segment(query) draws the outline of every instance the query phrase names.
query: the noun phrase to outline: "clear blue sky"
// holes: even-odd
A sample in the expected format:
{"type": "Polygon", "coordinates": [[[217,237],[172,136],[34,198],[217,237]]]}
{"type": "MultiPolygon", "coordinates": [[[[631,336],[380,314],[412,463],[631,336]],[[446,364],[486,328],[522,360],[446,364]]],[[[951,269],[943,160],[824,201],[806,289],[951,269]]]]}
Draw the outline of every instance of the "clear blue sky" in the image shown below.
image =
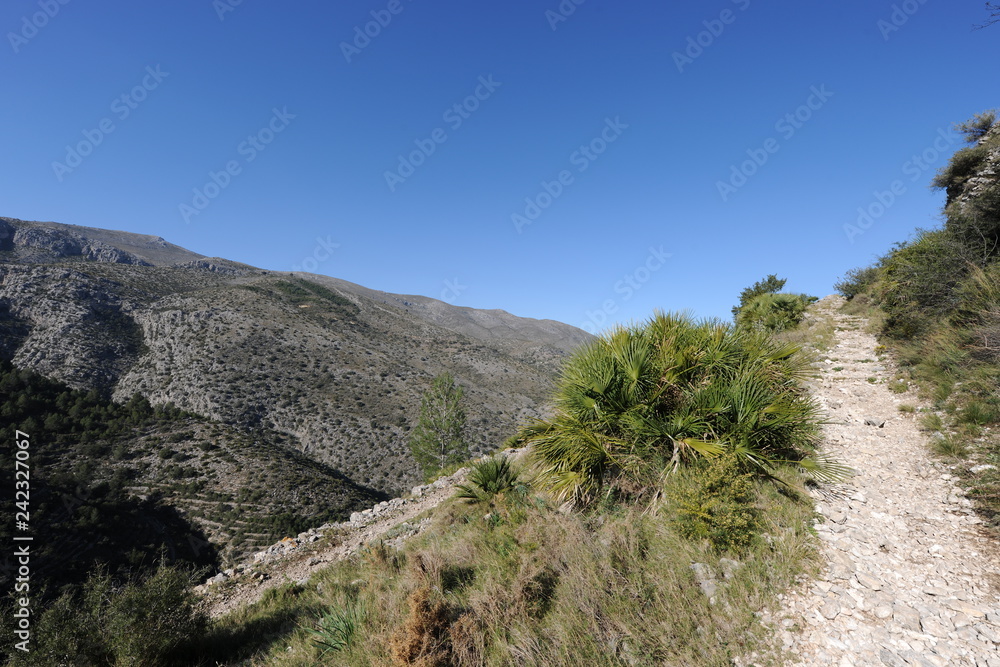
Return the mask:
{"type": "Polygon", "coordinates": [[[646,317],[657,308],[726,317],[740,290],[770,272],[788,278],[788,289],[825,296],[845,270],[866,263],[917,228],[937,225],[943,194],[928,190],[929,179],[961,143],[943,130],[999,103],[993,70],[1000,59],[1000,26],[972,31],[987,16],[981,0],[843,0],[838,2],[743,0],[683,3],[550,0],[497,2],[407,0],[278,3],[249,0],[142,1],[10,0],[0,7],[0,66],[5,100],[0,107],[0,214],[158,235],[197,252],[281,271],[299,267],[392,292],[428,295],[460,304],[591,327],[646,317]],[[860,206],[876,214],[851,235],[843,227],[856,222],[860,206]]]}

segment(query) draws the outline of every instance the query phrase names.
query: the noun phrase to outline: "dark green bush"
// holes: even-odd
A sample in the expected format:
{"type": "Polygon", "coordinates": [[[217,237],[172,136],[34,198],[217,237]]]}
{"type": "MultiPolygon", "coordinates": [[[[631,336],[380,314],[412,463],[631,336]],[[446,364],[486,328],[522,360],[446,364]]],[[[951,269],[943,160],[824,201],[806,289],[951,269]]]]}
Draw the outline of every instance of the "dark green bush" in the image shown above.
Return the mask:
{"type": "Polygon", "coordinates": [[[688,539],[698,540],[707,539],[717,551],[740,551],[749,546],[760,532],[762,525],[761,517],[755,506],[757,495],[752,473],[744,468],[734,454],[726,453],[694,469],[689,477],[667,481],[666,495],[673,504],[676,515],[674,523],[681,535],[688,539]]]}
{"type": "Polygon", "coordinates": [[[771,332],[777,332],[795,328],[801,321],[804,316],[807,306],[816,298],[805,295],[764,293],[756,297],[743,306],[740,310],[737,319],[737,325],[747,327],[761,329],[771,332]]]}
{"type": "Polygon", "coordinates": [[[163,565],[148,578],[119,584],[104,572],[92,573],[78,595],[65,594],[38,617],[33,650],[27,656],[16,658],[14,664],[85,664],[127,666],[191,665],[193,656],[186,655],[186,647],[198,639],[206,626],[206,617],[196,609],[191,589],[192,575],[175,567],[163,565]]]}
{"type": "Polygon", "coordinates": [[[958,303],[956,288],[969,273],[969,265],[963,261],[963,252],[959,243],[945,230],[927,231],[921,229],[913,241],[900,244],[883,259],[879,280],[874,287],[876,300],[887,315],[883,332],[895,338],[910,338],[924,333],[956,307],[958,303]]]}
{"type": "Polygon", "coordinates": [[[735,320],[738,319],[740,310],[759,296],[767,294],[774,294],[780,291],[784,286],[787,281],[779,278],[774,274],[770,274],[763,279],[758,281],[751,286],[742,290],[739,297],[739,303],[731,309],[735,320]]]}
{"type": "Polygon", "coordinates": [[[978,192],[976,197],[952,204],[947,210],[946,230],[959,245],[963,251],[963,259],[981,267],[996,260],[1000,255],[1000,185],[993,185],[978,192]]]}
{"type": "Polygon", "coordinates": [[[955,125],[955,129],[964,135],[964,138],[967,143],[973,143],[977,142],[989,132],[994,126],[997,120],[997,110],[988,110],[977,114],[967,121],[955,125]]]}
{"type": "Polygon", "coordinates": [[[501,454],[473,464],[472,469],[467,477],[468,484],[458,485],[456,496],[471,502],[483,502],[491,500],[499,495],[525,496],[528,490],[527,484],[520,479],[518,471],[514,468],[509,458],[501,454]]]}
{"type": "Polygon", "coordinates": [[[866,292],[875,282],[879,277],[879,269],[875,265],[861,268],[855,268],[848,271],[841,280],[834,284],[834,289],[840,294],[849,300],[853,299],[856,295],[866,292]]]}
{"type": "Polygon", "coordinates": [[[977,173],[989,155],[989,147],[984,144],[962,148],[954,154],[948,164],[941,168],[932,181],[932,186],[947,190],[949,201],[960,193],[969,179],[977,173]]]}
{"type": "MultiPolygon", "coordinates": [[[[531,456],[539,468],[539,483],[549,488],[555,495],[591,503],[608,481],[627,492],[639,493],[657,486],[662,476],[688,463],[729,451],[762,473],[786,462],[809,458],[816,443],[819,416],[815,403],[796,385],[808,366],[794,346],[778,344],[767,332],[710,321],[697,322],[683,315],[658,313],[648,322],[614,330],[580,349],[565,363],[555,394],[553,416],[522,428],[520,440],[532,446],[531,456]]],[[[817,467],[833,474],[833,467],[822,465],[817,467]]]]}

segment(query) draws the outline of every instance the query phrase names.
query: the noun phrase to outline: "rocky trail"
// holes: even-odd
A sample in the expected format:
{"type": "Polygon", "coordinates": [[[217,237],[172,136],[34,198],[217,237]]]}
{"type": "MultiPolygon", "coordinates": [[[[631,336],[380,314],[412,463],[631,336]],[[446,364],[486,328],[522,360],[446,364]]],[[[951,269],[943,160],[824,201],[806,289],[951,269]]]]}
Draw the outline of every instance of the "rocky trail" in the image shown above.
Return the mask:
{"type": "Polygon", "coordinates": [[[954,468],[929,454],[926,434],[919,431],[915,415],[898,411],[900,403],[920,404],[914,395],[892,393],[885,384],[893,378],[891,366],[876,358],[876,338],[863,330],[864,320],[839,313],[840,297],[829,297],[818,304],[818,316],[831,318],[837,323],[836,342],[820,360],[820,375],[811,388],[832,422],[825,427],[825,449],[857,472],[844,484],[820,487],[813,492],[821,518],[815,526],[821,542],[822,574],[782,600],[782,613],[764,619],[778,631],[785,649],[798,656],[798,665],[887,665],[891,667],[960,665],[1000,667],[1000,559],[995,542],[986,536],[970,502],[955,483],[954,468]]]}
{"type": "Polygon", "coordinates": [[[348,557],[368,545],[383,541],[391,547],[420,532],[428,522],[429,518],[417,519],[420,515],[435,507],[452,495],[456,486],[464,480],[467,469],[463,468],[450,476],[440,478],[431,484],[415,487],[410,497],[385,501],[369,509],[352,514],[349,521],[341,524],[327,524],[284,540],[254,555],[252,559],[220,573],[195,590],[202,595],[204,607],[213,619],[257,601],[269,590],[291,583],[305,583],[313,573],[331,563],[348,557]]]}

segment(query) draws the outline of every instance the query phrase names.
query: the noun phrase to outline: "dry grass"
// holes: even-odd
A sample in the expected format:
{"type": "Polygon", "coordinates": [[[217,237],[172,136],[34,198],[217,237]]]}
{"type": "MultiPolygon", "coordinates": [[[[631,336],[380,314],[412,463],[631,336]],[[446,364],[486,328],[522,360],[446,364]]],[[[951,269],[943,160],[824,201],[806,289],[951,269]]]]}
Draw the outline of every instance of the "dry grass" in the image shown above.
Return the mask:
{"type": "Polygon", "coordinates": [[[262,602],[252,613],[252,618],[310,618],[328,608],[356,604],[368,610],[350,647],[322,658],[306,632],[292,626],[259,640],[253,665],[539,665],[729,665],[734,657],[752,652],[779,657],[768,630],[761,627],[755,613],[775,604],[774,596],[811,567],[809,523],[813,508],[806,498],[764,484],[757,488],[755,505],[760,509],[768,537],[757,539],[741,553],[719,553],[706,541],[690,541],[678,535],[669,501],[659,501],[658,508],[611,502],[589,513],[565,513],[542,498],[533,496],[527,502],[499,501],[487,507],[452,500],[438,508],[432,525],[397,551],[379,546],[317,574],[307,588],[262,602]],[[697,561],[720,573],[713,605],[701,590],[690,566],[697,561]],[[729,580],[722,576],[718,560],[725,555],[744,563],[729,580]]]}
{"type": "Polygon", "coordinates": [[[451,664],[451,644],[449,634],[450,626],[447,607],[441,599],[432,599],[431,589],[426,585],[413,591],[408,598],[409,614],[404,625],[392,637],[390,642],[391,652],[394,664],[403,667],[411,666],[422,667],[444,667],[451,664]]]}

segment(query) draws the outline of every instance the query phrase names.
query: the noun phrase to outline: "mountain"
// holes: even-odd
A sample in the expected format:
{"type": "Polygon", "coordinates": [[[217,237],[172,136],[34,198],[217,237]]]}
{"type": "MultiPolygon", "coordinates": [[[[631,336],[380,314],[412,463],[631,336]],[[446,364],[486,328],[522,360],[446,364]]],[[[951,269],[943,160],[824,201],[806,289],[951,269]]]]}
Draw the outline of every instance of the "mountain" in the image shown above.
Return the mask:
{"type": "Polygon", "coordinates": [[[544,401],[563,357],[591,336],[565,323],[516,317],[504,311],[461,308],[425,297],[388,294],[333,278],[303,273],[279,273],[194,253],[156,237],[55,223],[0,218],[0,357],[66,385],[125,402],[137,393],[153,404],[167,404],[247,433],[272,432],[284,447],[343,474],[352,484],[394,495],[422,479],[408,451],[407,436],[418,415],[421,396],[435,375],[449,370],[464,388],[469,438],[474,453],[495,449],[525,420],[542,414],[544,401]]]}

